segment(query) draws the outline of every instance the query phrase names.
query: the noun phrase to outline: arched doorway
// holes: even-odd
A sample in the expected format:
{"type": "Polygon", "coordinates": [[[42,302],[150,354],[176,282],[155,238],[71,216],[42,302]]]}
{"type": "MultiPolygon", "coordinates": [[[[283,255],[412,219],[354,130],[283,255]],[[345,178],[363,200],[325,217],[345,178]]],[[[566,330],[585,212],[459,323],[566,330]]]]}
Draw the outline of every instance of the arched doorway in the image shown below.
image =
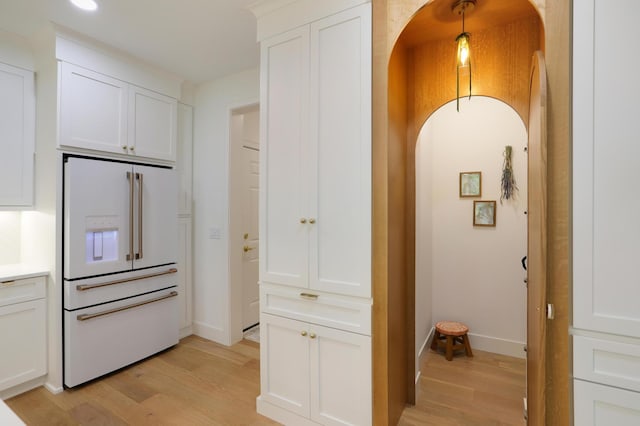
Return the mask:
{"type": "MultiPolygon", "coordinates": [[[[413,330],[415,315],[408,300],[413,300],[415,260],[414,254],[415,214],[413,207],[415,190],[414,171],[415,143],[420,123],[435,109],[455,96],[455,70],[441,54],[454,56],[450,34],[446,40],[435,39],[417,43],[411,39],[421,32],[410,30],[413,22],[421,22],[422,29],[430,27],[420,17],[438,15],[438,9],[451,9],[451,3],[438,0],[432,2],[388,0],[374,3],[374,46],[374,201],[374,247],[373,256],[374,272],[374,402],[376,419],[397,419],[405,401],[412,399],[411,391],[406,389],[413,380],[412,366],[415,354],[415,343],[412,336],[402,335],[403,329],[413,330]]],[[[483,17],[488,26],[473,28],[469,17],[467,30],[475,35],[480,44],[487,43],[481,50],[493,58],[484,66],[492,69],[483,76],[477,56],[474,78],[474,94],[484,94],[501,99],[513,107],[525,119],[528,108],[529,76],[532,52],[544,46],[545,37],[537,10],[527,1],[495,1],[484,4],[504,7],[507,20],[497,27],[497,10],[483,17]],[[530,16],[517,15],[511,7],[530,9],[530,16]],[[522,22],[531,20],[528,26],[522,22]]],[[[547,16],[566,18],[566,7],[559,13],[552,4],[547,16]]],[[[561,143],[568,144],[568,137],[559,129],[554,129],[565,138],[561,143]]],[[[558,116],[567,120],[566,111],[559,111],[558,116]]],[[[562,80],[561,90],[568,87],[568,81],[562,80]]],[[[554,53],[566,47],[553,45],[554,53]]],[[[558,184],[559,191],[566,191],[566,185],[558,184]]],[[[556,36],[566,30],[554,29],[556,36]]],[[[455,35],[460,29],[457,25],[452,31],[455,35]]],[[[553,69],[554,76],[560,75],[559,70],[553,69]]],[[[567,259],[568,253],[562,252],[562,258],[567,259]]],[[[558,166],[554,173],[563,172],[558,166]]]]}

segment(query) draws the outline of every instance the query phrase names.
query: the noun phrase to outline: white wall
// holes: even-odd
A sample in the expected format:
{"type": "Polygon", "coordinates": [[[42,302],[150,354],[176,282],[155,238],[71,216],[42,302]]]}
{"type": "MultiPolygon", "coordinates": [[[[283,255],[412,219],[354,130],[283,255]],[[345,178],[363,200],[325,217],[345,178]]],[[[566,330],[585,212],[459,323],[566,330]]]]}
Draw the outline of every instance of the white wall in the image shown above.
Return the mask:
{"type": "MultiPolygon", "coordinates": [[[[469,325],[472,346],[478,349],[515,356],[524,357],[523,346],[526,341],[526,288],[523,282],[525,275],[519,260],[526,255],[527,156],[525,150],[527,139],[524,124],[514,110],[502,102],[487,97],[474,97],[470,100],[461,100],[460,113],[456,112],[455,101],[447,104],[434,113],[426,123],[420,137],[420,145],[431,144],[433,154],[430,159],[422,155],[417,166],[418,176],[424,179],[425,169],[431,169],[432,189],[430,200],[428,191],[417,192],[417,204],[424,211],[430,202],[432,218],[428,215],[418,216],[417,247],[429,244],[429,224],[432,233],[431,244],[432,270],[416,269],[416,282],[432,282],[431,302],[421,295],[422,307],[416,311],[432,312],[432,325],[441,320],[461,321],[469,325]],[[496,227],[473,227],[473,199],[459,197],[459,173],[465,171],[482,171],[482,197],[475,200],[497,200],[496,227]],[[513,166],[519,191],[515,200],[500,202],[500,181],[505,144],[513,146],[513,166]]],[[[428,185],[428,179],[417,184],[428,185]]],[[[417,266],[423,261],[417,258],[417,266]]]]}
{"type": "Polygon", "coordinates": [[[418,375],[420,371],[419,360],[420,356],[425,347],[433,324],[432,317],[432,283],[433,277],[431,273],[433,266],[432,238],[433,218],[431,201],[432,195],[433,169],[431,165],[431,160],[433,156],[432,130],[433,126],[424,126],[419,135],[416,148],[416,243],[415,251],[416,261],[415,290],[415,348],[416,352],[415,359],[415,371],[418,375]]]}
{"type": "Polygon", "coordinates": [[[231,109],[257,102],[259,95],[259,74],[256,68],[225,77],[196,87],[194,99],[194,138],[193,165],[194,185],[193,189],[194,207],[194,334],[225,344],[231,344],[229,321],[230,292],[229,271],[229,194],[228,188],[229,126],[231,109]]]}

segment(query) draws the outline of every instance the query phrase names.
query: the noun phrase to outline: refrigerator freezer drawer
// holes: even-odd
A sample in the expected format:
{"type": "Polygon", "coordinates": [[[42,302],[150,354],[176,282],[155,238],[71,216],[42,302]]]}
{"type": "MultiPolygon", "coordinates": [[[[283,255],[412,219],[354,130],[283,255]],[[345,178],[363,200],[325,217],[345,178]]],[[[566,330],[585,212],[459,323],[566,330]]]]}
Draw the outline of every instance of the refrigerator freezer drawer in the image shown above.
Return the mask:
{"type": "Polygon", "coordinates": [[[99,304],[108,301],[117,300],[170,287],[177,286],[177,273],[176,264],[131,272],[81,280],[64,281],[64,309],[72,310],[99,304]]]}
{"type": "Polygon", "coordinates": [[[64,311],[65,320],[64,335],[65,340],[64,373],[64,384],[68,387],[75,386],[131,364],[172,346],[178,343],[178,303],[175,288],[160,291],[81,310],[71,311],[64,311]]]}

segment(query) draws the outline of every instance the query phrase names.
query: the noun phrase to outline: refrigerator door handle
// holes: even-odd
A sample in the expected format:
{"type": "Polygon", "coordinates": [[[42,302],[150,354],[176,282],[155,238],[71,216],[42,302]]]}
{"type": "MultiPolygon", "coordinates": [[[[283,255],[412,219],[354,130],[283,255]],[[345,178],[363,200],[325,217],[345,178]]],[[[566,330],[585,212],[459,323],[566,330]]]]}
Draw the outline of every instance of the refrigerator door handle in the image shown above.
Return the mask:
{"type": "Polygon", "coordinates": [[[178,291],[171,291],[169,294],[155,298],[125,306],[104,311],[92,314],[81,314],[76,317],[78,321],[84,321],[92,319],[135,308],[175,297],[178,295],[178,291]]]}
{"type": "Polygon", "coordinates": [[[136,178],[139,182],[138,205],[138,252],[135,256],[136,259],[143,259],[143,173],[136,173],[136,178]]]}
{"type": "Polygon", "coordinates": [[[134,254],[134,234],[134,177],[132,172],[127,171],[127,178],[129,181],[129,252],[126,256],[126,260],[129,261],[133,260],[134,254]]]}

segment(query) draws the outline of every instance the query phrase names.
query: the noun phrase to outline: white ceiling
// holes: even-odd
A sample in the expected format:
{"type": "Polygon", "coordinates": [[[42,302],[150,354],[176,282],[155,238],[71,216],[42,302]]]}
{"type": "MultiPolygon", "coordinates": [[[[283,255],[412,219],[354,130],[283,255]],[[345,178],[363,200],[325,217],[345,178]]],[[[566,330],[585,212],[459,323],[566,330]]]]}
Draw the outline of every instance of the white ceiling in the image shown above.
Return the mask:
{"type": "Polygon", "coordinates": [[[259,49],[256,40],[256,19],[246,7],[256,0],[97,0],[100,8],[95,12],[84,12],[71,5],[68,0],[0,0],[0,29],[26,37],[31,36],[50,21],[108,44],[196,83],[207,81],[232,73],[257,66],[259,61],[259,49]]]}

